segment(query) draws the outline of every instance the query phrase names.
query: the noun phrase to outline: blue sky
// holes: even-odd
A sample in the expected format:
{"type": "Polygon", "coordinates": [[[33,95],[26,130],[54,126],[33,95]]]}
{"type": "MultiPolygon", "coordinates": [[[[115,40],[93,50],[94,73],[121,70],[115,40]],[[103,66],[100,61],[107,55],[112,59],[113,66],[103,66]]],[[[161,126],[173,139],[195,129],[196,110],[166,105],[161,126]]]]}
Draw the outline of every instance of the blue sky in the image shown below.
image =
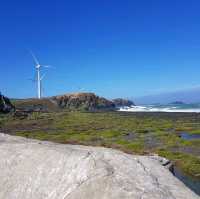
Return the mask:
{"type": "Polygon", "coordinates": [[[139,0],[76,0],[72,1],[64,0],[50,1],[28,0],[8,1],[1,1],[0,14],[0,71],[1,75],[0,82],[0,90],[9,97],[32,97],[36,96],[35,84],[27,79],[34,77],[34,70],[33,61],[27,49],[32,49],[41,63],[55,66],[46,71],[46,76],[43,83],[44,95],[48,96],[70,92],[81,91],[90,91],[109,98],[120,97],[136,97],[180,89],[198,87],[200,82],[200,0],[194,0],[139,0]]]}

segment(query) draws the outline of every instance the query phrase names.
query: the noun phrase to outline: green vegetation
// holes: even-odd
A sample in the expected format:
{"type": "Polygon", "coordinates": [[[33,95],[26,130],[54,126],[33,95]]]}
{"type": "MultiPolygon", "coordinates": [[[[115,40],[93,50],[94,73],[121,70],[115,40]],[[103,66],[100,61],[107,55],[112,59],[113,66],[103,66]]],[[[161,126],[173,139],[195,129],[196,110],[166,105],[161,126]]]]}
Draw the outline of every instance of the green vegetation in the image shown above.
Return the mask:
{"type": "Polygon", "coordinates": [[[62,143],[80,144],[87,145],[111,147],[122,150],[128,153],[144,154],[157,153],[175,162],[182,170],[191,175],[200,178],[200,140],[183,140],[179,135],[180,131],[191,133],[200,133],[200,114],[166,113],[133,113],[111,112],[53,112],[51,113],[35,113],[31,114],[25,119],[14,118],[8,115],[0,116],[0,130],[3,132],[15,135],[42,140],[47,140],[62,143]]]}
{"type": "Polygon", "coordinates": [[[193,134],[200,134],[200,130],[198,129],[193,129],[195,130],[191,130],[190,133],[193,134]]]}
{"type": "Polygon", "coordinates": [[[169,159],[174,161],[178,167],[179,165],[183,170],[184,171],[189,174],[196,177],[199,177],[200,173],[200,160],[199,158],[192,155],[176,152],[172,153],[171,151],[167,151],[167,150],[160,149],[158,152],[159,155],[165,157],[169,158],[169,159]]]}

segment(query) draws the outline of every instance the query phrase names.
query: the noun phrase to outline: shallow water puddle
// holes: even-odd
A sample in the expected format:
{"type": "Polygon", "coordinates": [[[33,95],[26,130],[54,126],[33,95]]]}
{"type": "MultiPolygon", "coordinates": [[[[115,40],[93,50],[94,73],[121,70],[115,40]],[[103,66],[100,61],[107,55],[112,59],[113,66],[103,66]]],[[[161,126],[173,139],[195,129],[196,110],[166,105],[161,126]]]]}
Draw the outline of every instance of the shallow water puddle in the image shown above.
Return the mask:
{"type": "Polygon", "coordinates": [[[182,172],[178,167],[174,166],[173,171],[172,173],[187,186],[197,194],[200,195],[200,180],[185,174],[185,173],[182,172]]]}
{"type": "Polygon", "coordinates": [[[200,134],[191,134],[187,132],[181,132],[180,135],[181,138],[185,140],[198,139],[200,139],[200,134]]]}

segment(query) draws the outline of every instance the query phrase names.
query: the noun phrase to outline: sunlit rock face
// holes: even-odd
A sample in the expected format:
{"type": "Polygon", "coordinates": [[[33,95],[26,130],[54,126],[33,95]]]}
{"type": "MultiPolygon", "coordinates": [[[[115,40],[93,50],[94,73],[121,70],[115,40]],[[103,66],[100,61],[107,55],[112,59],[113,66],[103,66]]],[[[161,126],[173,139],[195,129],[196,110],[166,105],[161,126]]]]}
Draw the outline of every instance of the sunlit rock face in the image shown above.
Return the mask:
{"type": "Polygon", "coordinates": [[[111,110],[115,110],[115,104],[111,101],[105,98],[101,97],[98,96],[93,93],[70,93],[72,94],[67,94],[39,99],[34,98],[30,99],[16,100],[15,102],[17,110],[18,109],[22,109],[28,111],[40,111],[49,112],[65,110],[77,110],[86,111],[111,110]]]}
{"type": "Polygon", "coordinates": [[[10,101],[9,98],[8,98],[4,96],[0,93],[0,113],[7,113],[13,110],[14,108],[14,107],[10,101]]]}
{"type": "Polygon", "coordinates": [[[105,148],[58,144],[33,140],[1,134],[0,135],[0,199],[91,199],[198,199],[199,197],[191,191],[168,171],[160,162],[160,158],[156,158],[151,156],[143,156],[129,155],[119,151],[105,148]]]}
{"type": "Polygon", "coordinates": [[[62,108],[72,109],[91,110],[100,110],[113,109],[115,108],[115,104],[111,101],[104,98],[98,96],[93,93],[72,93],[74,94],[69,94],[52,97],[52,101],[53,99],[56,103],[57,101],[58,106],[62,108]]]}

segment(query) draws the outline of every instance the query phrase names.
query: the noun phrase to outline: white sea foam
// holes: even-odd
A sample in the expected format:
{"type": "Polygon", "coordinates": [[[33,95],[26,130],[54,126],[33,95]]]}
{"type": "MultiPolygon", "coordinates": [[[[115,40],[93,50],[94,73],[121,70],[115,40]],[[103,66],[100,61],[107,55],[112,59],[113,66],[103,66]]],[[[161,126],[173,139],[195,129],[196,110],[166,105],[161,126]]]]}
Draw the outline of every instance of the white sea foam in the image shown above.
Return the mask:
{"type": "Polygon", "coordinates": [[[186,108],[182,109],[178,107],[172,106],[174,107],[159,107],[148,105],[150,106],[139,106],[123,107],[119,108],[119,111],[136,112],[193,112],[200,113],[200,108],[186,108]]]}

